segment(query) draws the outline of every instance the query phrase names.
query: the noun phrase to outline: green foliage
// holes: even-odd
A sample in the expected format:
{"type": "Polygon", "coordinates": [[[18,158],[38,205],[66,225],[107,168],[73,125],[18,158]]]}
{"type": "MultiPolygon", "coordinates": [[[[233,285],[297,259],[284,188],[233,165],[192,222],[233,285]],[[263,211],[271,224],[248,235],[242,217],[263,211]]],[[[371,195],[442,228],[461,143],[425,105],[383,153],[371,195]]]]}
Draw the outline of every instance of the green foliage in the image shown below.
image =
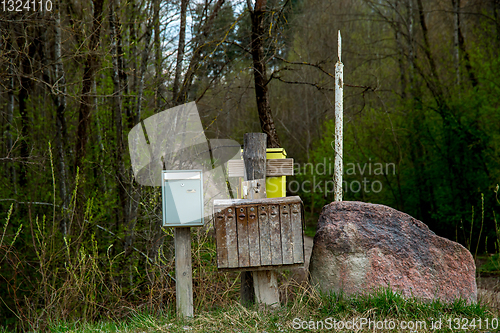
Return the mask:
{"type": "MultiPolygon", "coordinates": [[[[495,229],[492,209],[497,210],[492,189],[496,181],[500,164],[499,145],[500,122],[497,101],[486,97],[486,92],[480,88],[450,100],[447,110],[440,109],[431,102],[413,115],[402,109],[396,109],[390,113],[378,108],[364,108],[362,116],[347,119],[344,135],[344,200],[355,200],[385,204],[404,211],[428,224],[433,231],[445,237],[457,240],[473,250],[489,235],[491,240],[495,229]],[[479,240],[481,226],[485,231],[479,240]],[[473,214],[474,209],[481,214],[473,214]],[[469,236],[470,227],[473,234],[469,236]]],[[[332,169],[334,157],[332,145],[334,134],[334,120],[327,120],[323,125],[320,138],[315,143],[308,162],[312,164],[312,168],[326,163],[327,173],[309,168],[306,173],[298,174],[296,179],[302,184],[311,184],[300,195],[306,200],[314,219],[320,208],[333,200],[333,183],[326,192],[325,184],[333,179],[332,169]],[[323,184],[314,191],[314,184],[323,184]]]]}

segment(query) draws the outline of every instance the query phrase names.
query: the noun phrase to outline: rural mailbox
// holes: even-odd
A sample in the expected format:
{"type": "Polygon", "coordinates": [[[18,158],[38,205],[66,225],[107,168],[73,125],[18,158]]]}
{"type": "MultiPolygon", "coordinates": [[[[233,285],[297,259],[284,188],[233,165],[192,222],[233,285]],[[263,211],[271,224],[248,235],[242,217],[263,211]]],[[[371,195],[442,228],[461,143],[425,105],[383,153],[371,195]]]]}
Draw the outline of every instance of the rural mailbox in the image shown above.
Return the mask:
{"type": "Polygon", "coordinates": [[[222,199],[214,200],[215,227],[217,246],[217,261],[219,269],[228,270],[250,270],[254,271],[303,266],[304,262],[304,248],[303,233],[304,217],[302,200],[297,196],[288,197],[251,199],[222,199]]]}
{"type": "Polygon", "coordinates": [[[203,226],[204,222],[203,182],[202,170],[164,170],[162,173],[162,196],[163,218],[163,226],[172,227],[182,227],[203,226]]]}

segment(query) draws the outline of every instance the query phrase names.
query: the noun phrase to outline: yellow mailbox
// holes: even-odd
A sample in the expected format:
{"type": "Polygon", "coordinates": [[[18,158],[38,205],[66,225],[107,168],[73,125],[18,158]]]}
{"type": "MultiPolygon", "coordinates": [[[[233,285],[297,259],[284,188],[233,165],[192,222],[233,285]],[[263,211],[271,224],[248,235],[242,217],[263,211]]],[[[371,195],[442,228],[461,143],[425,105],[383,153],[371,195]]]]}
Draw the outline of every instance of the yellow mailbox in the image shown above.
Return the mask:
{"type": "MultiPolygon", "coordinates": [[[[267,198],[271,198],[286,197],[286,176],[293,176],[293,158],[286,158],[286,152],[284,148],[267,148],[266,153],[266,186],[267,198]]],[[[240,193],[236,196],[239,198],[243,198],[244,196],[241,190],[241,183],[244,176],[244,164],[242,159],[238,160],[236,159],[227,161],[228,177],[240,177],[240,193]]]]}
{"type": "MultiPolygon", "coordinates": [[[[266,177],[266,189],[268,198],[285,197],[286,195],[286,176],[279,176],[275,177],[266,177]]],[[[284,148],[266,148],[266,156],[267,160],[274,159],[286,159],[286,152],[284,148]]]]}

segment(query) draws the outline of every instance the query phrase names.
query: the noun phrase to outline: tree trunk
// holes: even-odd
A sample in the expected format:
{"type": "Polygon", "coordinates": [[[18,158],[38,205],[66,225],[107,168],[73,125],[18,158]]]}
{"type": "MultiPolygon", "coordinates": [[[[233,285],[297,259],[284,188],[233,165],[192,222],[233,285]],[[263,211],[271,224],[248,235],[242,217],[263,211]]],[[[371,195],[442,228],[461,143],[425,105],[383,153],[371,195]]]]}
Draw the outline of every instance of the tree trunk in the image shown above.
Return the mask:
{"type": "Polygon", "coordinates": [[[114,152],[115,164],[115,172],[118,182],[117,187],[119,196],[121,211],[118,215],[119,219],[118,223],[122,224],[128,220],[127,207],[127,201],[126,184],[124,167],[122,155],[124,150],[123,145],[122,102],[122,94],[121,81],[119,75],[120,68],[119,63],[121,56],[118,51],[118,45],[119,23],[115,11],[116,6],[114,0],[110,3],[109,17],[111,41],[112,63],[112,74],[114,90],[113,93],[113,105],[115,129],[116,141],[116,148],[114,152]]]}
{"type": "Polygon", "coordinates": [[[173,98],[174,104],[178,104],[179,96],[180,83],[180,79],[182,71],[182,64],[184,57],[186,21],[187,8],[189,0],[181,0],[180,25],[179,37],[177,53],[177,60],[176,64],[174,81],[173,86],[173,98]]]}
{"type": "MultiPolygon", "coordinates": [[[[100,31],[102,23],[102,9],[104,0],[93,0],[94,7],[92,33],[91,33],[87,56],[83,76],[83,81],[80,105],[79,110],[79,118],[77,130],[77,142],[75,150],[75,173],[77,168],[81,169],[86,152],[86,145],[88,137],[87,128],[89,127],[90,117],[90,113],[92,102],[91,94],[92,88],[92,81],[95,79],[94,76],[98,63],[97,50],[100,40],[100,31]]],[[[80,169],[80,175],[82,173],[80,169]]]]}
{"type": "MultiPolygon", "coordinates": [[[[185,103],[187,96],[200,61],[202,53],[201,54],[202,47],[207,39],[214,20],[225,1],[226,0],[218,0],[213,9],[210,15],[206,20],[204,24],[199,28],[200,32],[196,38],[193,54],[190,60],[189,66],[186,71],[182,85],[181,84],[178,91],[177,96],[174,100],[175,105],[177,105],[185,103]]],[[[208,8],[205,9],[208,11],[208,8]]]]}
{"type": "Polygon", "coordinates": [[[434,58],[432,55],[428,35],[428,30],[422,3],[422,0],[417,0],[419,19],[420,25],[422,29],[423,38],[424,42],[423,49],[430,66],[430,79],[426,81],[431,92],[438,106],[440,114],[443,118],[447,117],[448,109],[445,99],[443,90],[439,80],[437,69],[434,58]]]}
{"type": "Polygon", "coordinates": [[[154,97],[155,105],[155,113],[161,109],[161,101],[162,71],[162,62],[161,49],[160,36],[161,32],[160,27],[160,0],[154,0],[154,28],[155,32],[154,37],[155,59],[155,93],[154,97]]]}
{"type": "Polygon", "coordinates": [[[144,84],[144,77],[146,70],[147,64],[149,57],[150,45],[150,41],[152,33],[153,25],[153,21],[151,20],[146,27],[146,31],[145,31],[143,51],[141,55],[141,65],[140,67],[137,97],[136,106],[135,123],[138,123],[141,119],[142,107],[142,103],[144,84]]]}
{"type": "MultiPolygon", "coordinates": [[[[130,105],[129,88],[128,75],[125,69],[125,64],[123,46],[123,26],[119,19],[119,13],[116,12],[121,8],[120,0],[114,0],[115,7],[114,12],[115,21],[118,26],[115,27],[116,46],[117,68],[119,82],[120,86],[121,95],[120,97],[121,99],[122,115],[124,111],[128,121],[129,120],[130,114],[130,105]],[[128,96],[123,98],[123,95],[128,96]]],[[[132,122],[128,124],[130,130],[135,125],[136,124],[132,122]]],[[[122,124],[121,127],[127,127],[122,124]]]]}
{"type": "MultiPolygon", "coordinates": [[[[129,46],[130,56],[129,61],[133,77],[132,78],[131,86],[130,90],[135,92],[137,87],[137,41],[138,43],[137,34],[137,30],[135,20],[136,16],[137,18],[135,0],[130,0],[131,6],[129,21],[129,46]]],[[[136,117],[133,110],[133,102],[130,102],[128,107],[126,108],[127,114],[128,123],[131,129],[136,123],[136,117]]],[[[128,89],[128,83],[127,86],[128,89]]]]}
{"type": "Polygon", "coordinates": [[[62,40],[61,17],[60,19],[61,5],[59,0],[57,3],[58,7],[55,13],[55,33],[54,48],[55,64],[54,68],[55,78],[55,87],[56,95],[54,99],[56,108],[56,145],[59,168],[58,168],[60,188],[60,194],[63,210],[63,218],[60,226],[63,236],[67,236],[67,225],[66,210],[70,202],[67,189],[66,164],[66,157],[64,143],[67,139],[67,134],[65,117],[66,101],[66,93],[67,93],[64,69],[63,65],[61,48],[62,40]]]}
{"type": "Polygon", "coordinates": [[[493,0],[493,16],[495,21],[496,31],[497,51],[500,49],[500,0],[493,0]]]}
{"type": "Polygon", "coordinates": [[[266,69],[266,65],[264,57],[264,36],[265,32],[264,25],[265,12],[266,4],[266,0],[256,0],[254,10],[250,12],[252,28],[251,39],[251,47],[253,62],[254,79],[257,107],[262,131],[267,134],[267,147],[272,148],[280,147],[280,142],[276,130],[269,103],[268,88],[267,89],[268,79],[266,69]]]}
{"type": "MultiPolygon", "coordinates": [[[[80,180],[84,179],[84,173],[82,168],[86,154],[86,147],[88,139],[88,129],[91,118],[91,112],[93,100],[92,95],[92,90],[94,78],[98,63],[97,51],[100,40],[100,31],[102,23],[102,10],[104,0],[93,0],[94,8],[92,29],[89,44],[87,57],[84,68],[81,97],[79,111],[79,117],[77,129],[77,140],[75,150],[75,154],[74,173],[79,172],[80,180]]],[[[76,209],[76,216],[80,226],[83,226],[84,204],[86,203],[82,200],[77,200],[76,209]]],[[[72,234],[71,225],[68,229],[68,234],[72,234]]],[[[80,181],[79,187],[85,181],[80,181]]]]}
{"type": "MultiPolygon", "coordinates": [[[[466,70],[472,85],[475,88],[478,84],[478,82],[471,65],[469,54],[466,49],[463,35],[461,31],[460,22],[460,0],[452,0],[455,6],[456,4],[456,37],[455,35],[457,46],[456,55],[458,58],[458,66],[460,67],[460,62],[459,53],[463,54],[464,61],[466,70]]],[[[459,67],[458,67],[457,71],[457,77],[459,77],[459,67]]]]}
{"type": "MultiPolygon", "coordinates": [[[[25,42],[29,43],[27,54],[22,56],[22,74],[20,81],[21,85],[18,96],[19,110],[21,118],[21,133],[22,137],[20,141],[20,154],[22,159],[20,168],[19,183],[22,188],[27,185],[27,170],[26,163],[29,156],[29,149],[28,144],[30,135],[30,124],[27,107],[27,102],[32,85],[32,73],[33,75],[31,59],[35,56],[36,51],[34,42],[30,43],[24,39],[21,39],[21,43],[25,42]]],[[[18,42],[19,45],[22,45],[18,42]]]]}
{"type": "MultiPolygon", "coordinates": [[[[12,137],[14,109],[15,100],[14,96],[15,82],[14,77],[13,60],[10,56],[11,46],[12,45],[11,40],[7,40],[7,51],[9,55],[8,73],[9,79],[8,78],[7,118],[6,138],[7,144],[7,155],[12,158],[13,141],[12,137]]],[[[8,169],[8,176],[12,181],[14,192],[17,195],[17,174],[16,169],[14,163],[10,162],[8,169]]]]}
{"type": "Polygon", "coordinates": [[[93,80],[92,92],[94,93],[94,109],[95,115],[94,119],[96,131],[96,139],[99,149],[100,154],[99,159],[99,180],[100,178],[99,188],[103,193],[107,192],[107,187],[106,178],[104,172],[104,163],[103,156],[105,152],[104,146],[102,140],[102,131],[100,122],[98,114],[98,103],[97,96],[96,80],[93,80]]]}
{"type": "Polygon", "coordinates": [[[459,86],[460,84],[460,66],[459,33],[459,16],[460,0],[452,0],[453,9],[454,15],[454,51],[455,73],[456,77],[456,85],[459,86]]]}
{"type": "Polygon", "coordinates": [[[399,54],[398,59],[398,63],[400,71],[401,96],[401,99],[404,100],[406,99],[406,81],[405,70],[403,62],[405,57],[404,52],[404,50],[401,39],[401,24],[398,22],[396,25],[396,30],[395,35],[396,43],[398,47],[399,54]]]}

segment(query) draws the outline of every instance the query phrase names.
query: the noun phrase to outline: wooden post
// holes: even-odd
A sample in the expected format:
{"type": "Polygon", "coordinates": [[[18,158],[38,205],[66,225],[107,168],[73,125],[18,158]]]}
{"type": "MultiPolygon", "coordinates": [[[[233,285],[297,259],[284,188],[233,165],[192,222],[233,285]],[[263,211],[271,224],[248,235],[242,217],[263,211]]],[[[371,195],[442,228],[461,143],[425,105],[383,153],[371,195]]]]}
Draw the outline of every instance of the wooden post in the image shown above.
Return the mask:
{"type": "Polygon", "coordinates": [[[176,283],[176,307],[178,316],[189,317],[193,317],[193,299],[192,276],[191,245],[191,236],[189,227],[174,227],[175,257],[176,283]]]}
{"type": "Polygon", "coordinates": [[[338,60],[335,66],[335,158],[334,162],[335,166],[334,185],[334,201],[342,201],[343,154],[343,65],[341,61],[341,40],[340,29],[338,32],[338,60]]]}
{"type": "MultiPolygon", "coordinates": [[[[263,133],[244,133],[244,144],[243,157],[245,169],[245,179],[246,181],[258,179],[265,179],[266,175],[266,150],[267,134],[263,133]]],[[[254,303],[255,297],[252,272],[246,271],[241,272],[241,285],[240,294],[242,305],[250,305],[254,303]]],[[[253,196],[253,191],[250,191],[251,195],[253,196]]],[[[263,183],[265,187],[265,180],[263,183]]]]}
{"type": "MultiPolygon", "coordinates": [[[[249,199],[266,198],[265,182],[266,172],[266,147],[267,135],[263,133],[246,133],[244,136],[244,145],[243,160],[244,158],[246,180],[248,185],[248,191],[247,195],[249,199]]],[[[277,276],[276,271],[266,270],[264,271],[242,272],[242,280],[241,299],[243,304],[253,303],[254,296],[257,302],[273,306],[279,306],[279,296],[277,280],[277,276]]],[[[259,248],[260,244],[252,244],[259,248]]]]}

